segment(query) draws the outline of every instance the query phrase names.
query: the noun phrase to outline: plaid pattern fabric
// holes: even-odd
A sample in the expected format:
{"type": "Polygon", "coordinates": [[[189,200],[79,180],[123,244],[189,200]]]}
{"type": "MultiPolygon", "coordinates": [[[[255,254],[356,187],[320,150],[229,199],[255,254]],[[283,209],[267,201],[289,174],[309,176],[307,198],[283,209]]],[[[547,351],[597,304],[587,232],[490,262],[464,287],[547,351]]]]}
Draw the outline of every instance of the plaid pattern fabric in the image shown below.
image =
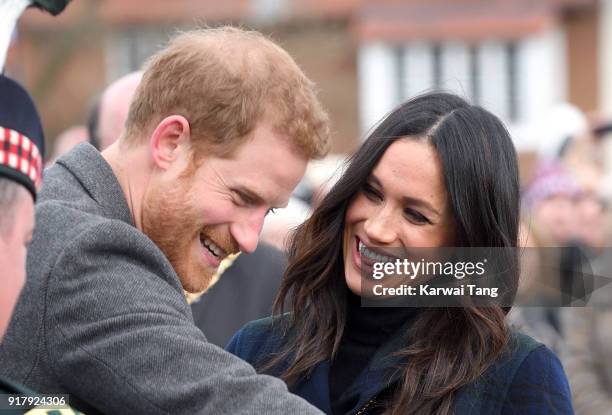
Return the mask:
{"type": "Polygon", "coordinates": [[[6,128],[0,126],[0,164],[11,168],[24,175],[32,181],[37,189],[40,186],[42,175],[42,157],[36,145],[26,136],[14,130],[6,128]]]}

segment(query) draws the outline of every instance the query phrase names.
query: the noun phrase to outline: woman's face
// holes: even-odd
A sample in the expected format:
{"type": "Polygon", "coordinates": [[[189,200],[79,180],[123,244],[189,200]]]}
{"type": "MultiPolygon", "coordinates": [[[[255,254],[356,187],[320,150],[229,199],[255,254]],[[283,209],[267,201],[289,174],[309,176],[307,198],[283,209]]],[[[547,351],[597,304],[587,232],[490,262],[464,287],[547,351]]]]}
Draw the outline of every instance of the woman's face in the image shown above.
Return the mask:
{"type": "Polygon", "coordinates": [[[388,248],[418,248],[452,246],[454,239],[454,218],[448,200],[441,163],[435,149],[429,142],[410,139],[400,139],[391,144],[370,175],[366,183],[350,204],[346,213],[343,245],[345,277],[348,286],[357,296],[362,294],[362,264],[359,244],[364,244],[365,248],[383,255],[388,248]]]}
{"type": "Polygon", "coordinates": [[[539,201],[533,209],[533,228],[541,244],[545,246],[562,246],[578,236],[579,228],[578,213],[576,204],[572,196],[565,194],[558,194],[539,201]]]}

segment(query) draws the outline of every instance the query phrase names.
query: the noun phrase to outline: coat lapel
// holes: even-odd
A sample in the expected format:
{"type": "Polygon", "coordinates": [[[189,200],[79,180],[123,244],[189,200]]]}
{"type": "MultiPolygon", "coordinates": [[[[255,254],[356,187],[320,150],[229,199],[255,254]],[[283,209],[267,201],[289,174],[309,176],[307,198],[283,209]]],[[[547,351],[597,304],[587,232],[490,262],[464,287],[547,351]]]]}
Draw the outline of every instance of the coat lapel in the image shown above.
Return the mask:
{"type": "Polygon", "coordinates": [[[328,359],[316,366],[312,373],[293,388],[290,388],[290,391],[300,396],[327,414],[332,414],[330,395],[329,392],[329,378],[330,364],[328,359]]]}

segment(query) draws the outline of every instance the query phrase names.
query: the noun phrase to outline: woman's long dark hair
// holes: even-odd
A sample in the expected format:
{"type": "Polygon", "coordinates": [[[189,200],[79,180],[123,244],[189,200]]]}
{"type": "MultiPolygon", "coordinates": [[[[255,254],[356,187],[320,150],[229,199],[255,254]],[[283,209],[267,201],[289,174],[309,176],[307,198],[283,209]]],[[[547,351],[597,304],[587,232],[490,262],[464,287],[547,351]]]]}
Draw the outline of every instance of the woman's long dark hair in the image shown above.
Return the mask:
{"type": "MultiPolygon", "coordinates": [[[[388,147],[397,139],[427,140],[436,148],[443,167],[445,181],[456,225],[456,246],[475,247],[516,247],[519,223],[519,183],[516,153],[507,130],[495,116],[480,107],[470,105],[459,97],[445,93],[430,93],[410,100],[393,111],[381,122],[351,159],[346,171],[308,220],[298,228],[292,239],[289,254],[289,264],[275,304],[275,313],[283,313],[283,304],[289,304],[292,312],[288,327],[292,333],[284,349],[265,365],[264,371],[284,361],[291,363],[281,376],[289,385],[308,375],[315,365],[334,356],[338,349],[346,321],[346,285],[344,277],[343,250],[344,217],[349,204],[360,190],[388,147]]],[[[508,339],[508,330],[505,321],[505,310],[498,306],[491,307],[429,308],[420,313],[412,329],[411,344],[399,352],[409,358],[403,369],[403,379],[386,411],[393,414],[452,414],[454,397],[458,389],[481,375],[503,351],[508,339]]],[[[510,249],[513,271],[511,277],[518,281],[518,260],[515,249],[510,249]]]]}

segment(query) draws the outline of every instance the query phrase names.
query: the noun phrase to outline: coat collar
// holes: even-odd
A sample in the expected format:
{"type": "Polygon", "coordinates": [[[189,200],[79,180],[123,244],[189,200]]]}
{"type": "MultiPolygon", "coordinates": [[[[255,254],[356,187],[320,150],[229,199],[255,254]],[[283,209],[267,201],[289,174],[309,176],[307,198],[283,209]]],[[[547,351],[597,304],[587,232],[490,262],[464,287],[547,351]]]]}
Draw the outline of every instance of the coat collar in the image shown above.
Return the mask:
{"type": "MultiPolygon", "coordinates": [[[[342,395],[341,399],[350,399],[358,396],[357,402],[351,413],[363,407],[370,399],[384,391],[392,384],[400,379],[402,358],[393,354],[398,351],[406,344],[405,334],[413,322],[407,321],[400,330],[379,348],[369,363],[346,391],[342,395]]],[[[316,366],[311,374],[290,390],[304,398],[327,414],[332,414],[329,385],[330,361],[326,360],[316,366]]]]}
{"type": "Polygon", "coordinates": [[[102,156],[98,150],[89,143],[81,143],[72,150],[58,159],[56,163],[62,166],[75,176],[89,195],[93,199],[114,219],[118,219],[131,225],[135,226],[127,203],[125,195],[111,167],[102,156]]]}
{"type": "Polygon", "coordinates": [[[407,341],[406,336],[413,322],[411,318],[391,337],[376,352],[367,366],[348,389],[343,394],[341,399],[357,396],[360,396],[354,409],[356,410],[363,407],[373,397],[382,393],[391,385],[400,380],[402,372],[401,369],[402,364],[405,359],[394,354],[405,347],[407,341]]]}

